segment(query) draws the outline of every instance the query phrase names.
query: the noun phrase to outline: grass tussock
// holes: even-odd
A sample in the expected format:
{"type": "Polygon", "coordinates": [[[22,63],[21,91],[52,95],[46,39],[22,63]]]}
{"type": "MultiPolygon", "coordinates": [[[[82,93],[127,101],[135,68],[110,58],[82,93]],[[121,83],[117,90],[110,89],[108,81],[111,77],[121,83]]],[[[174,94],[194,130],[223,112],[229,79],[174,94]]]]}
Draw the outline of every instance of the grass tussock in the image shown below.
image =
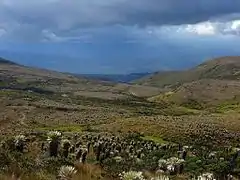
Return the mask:
{"type": "Polygon", "coordinates": [[[76,164],[75,167],[77,169],[77,173],[75,177],[74,176],[73,180],[96,180],[103,179],[102,174],[103,174],[103,170],[98,165],[86,164],[76,164]]]}

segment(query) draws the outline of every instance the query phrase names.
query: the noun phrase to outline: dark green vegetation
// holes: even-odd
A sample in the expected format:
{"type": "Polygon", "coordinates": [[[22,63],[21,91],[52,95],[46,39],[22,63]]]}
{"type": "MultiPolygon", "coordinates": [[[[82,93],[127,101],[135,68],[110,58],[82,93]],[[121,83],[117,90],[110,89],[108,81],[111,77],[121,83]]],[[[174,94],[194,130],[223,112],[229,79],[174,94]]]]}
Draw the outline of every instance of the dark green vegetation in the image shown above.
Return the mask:
{"type": "MultiPolygon", "coordinates": [[[[229,57],[210,61],[188,71],[174,73],[168,72],[163,75],[152,76],[156,87],[146,86],[153,83],[141,83],[145,85],[131,85],[92,80],[63,73],[21,66],[7,61],[0,61],[0,133],[3,144],[7,144],[6,149],[0,149],[0,163],[6,168],[0,169],[3,178],[14,173],[20,173],[23,179],[55,179],[56,174],[62,165],[77,165],[78,172],[87,171],[85,179],[93,179],[97,177],[104,179],[114,179],[118,173],[124,170],[146,171],[152,175],[158,168],[158,159],[166,160],[172,157],[178,157],[178,146],[181,152],[183,146],[191,147],[185,160],[184,171],[175,173],[170,177],[178,179],[186,179],[191,175],[198,175],[205,172],[211,172],[221,179],[230,173],[239,178],[240,159],[237,155],[240,141],[240,83],[239,78],[240,66],[240,57],[229,57]],[[83,137],[87,134],[95,137],[101,133],[101,137],[110,138],[114,135],[121,139],[120,143],[132,141],[136,143],[140,142],[151,143],[161,147],[166,145],[172,148],[146,151],[147,156],[141,158],[136,163],[123,154],[117,155],[126,158],[118,164],[114,158],[106,159],[102,163],[96,160],[96,154],[88,154],[87,165],[83,166],[70,158],[65,159],[60,156],[56,158],[48,158],[41,149],[41,142],[46,142],[46,134],[52,130],[63,132],[63,139],[69,138],[72,144],[75,135],[83,137]],[[20,152],[10,146],[13,138],[22,132],[28,140],[24,152],[20,152]],[[214,158],[209,158],[210,153],[215,153],[214,158]],[[33,169],[40,169],[34,175],[33,169]],[[96,171],[96,174],[88,172],[96,171]],[[235,164],[232,166],[233,159],[235,164]]],[[[145,147],[137,146],[136,151],[145,147]]],[[[90,141],[85,139],[84,144],[90,141]]]]}
{"type": "Polygon", "coordinates": [[[150,75],[150,73],[131,73],[129,74],[80,74],[79,77],[85,77],[94,79],[99,80],[109,81],[114,82],[124,83],[128,83],[135,80],[139,79],[145,76],[150,75]]]}

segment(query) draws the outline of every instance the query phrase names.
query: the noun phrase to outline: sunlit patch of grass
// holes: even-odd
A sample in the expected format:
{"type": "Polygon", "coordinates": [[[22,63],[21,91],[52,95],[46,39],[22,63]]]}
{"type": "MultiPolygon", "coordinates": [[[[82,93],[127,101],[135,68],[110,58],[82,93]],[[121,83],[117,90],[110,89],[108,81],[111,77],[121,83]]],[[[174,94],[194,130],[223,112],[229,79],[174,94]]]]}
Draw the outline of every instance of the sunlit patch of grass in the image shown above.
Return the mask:
{"type": "Polygon", "coordinates": [[[225,103],[221,104],[216,108],[216,112],[221,113],[237,112],[240,112],[240,103],[236,102],[238,103],[225,103]]]}
{"type": "Polygon", "coordinates": [[[170,91],[168,92],[167,92],[163,95],[167,96],[170,96],[174,94],[174,92],[170,91]]]}
{"type": "Polygon", "coordinates": [[[204,111],[194,109],[181,106],[174,105],[168,108],[163,109],[162,112],[166,114],[165,115],[179,116],[184,115],[197,115],[203,112],[204,111]]]}
{"type": "Polygon", "coordinates": [[[167,141],[166,141],[160,137],[152,136],[146,136],[142,137],[143,140],[147,140],[152,141],[156,143],[163,144],[163,143],[167,143],[167,141]]]}
{"type": "Polygon", "coordinates": [[[84,128],[82,125],[66,125],[64,126],[57,126],[41,127],[37,128],[37,130],[46,131],[54,131],[69,132],[82,132],[84,128]]]}
{"type": "Polygon", "coordinates": [[[181,106],[180,106],[175,109],[177,109],[187,113],[196,114],[198,114],[202,111],[200,110],[194,109],[181,106]]]}
{"type": "Polygon", "coordinates": [[[151,102],[156,102],[163,101],[164,100],[164,96],[165,95],[161,94],[153,97],[148,98],[147,100],[151,102]]]}
{"type": "Polygon", "coordinates": [[[0,90],[0,94],[1,96],[8,95],[16,95],[20,94],[16,91],[12,90],[6,90],[8,89],[4,90],[0,90]]]}
{"type": "Polygon", "coordinates": [[[169,97],[170,97],[175,94],[173,93],[175,92],[170,91],[168,92],[167,92],[163,94],[158,95],[147,99],[149,100],[147,101],[154,102],[167,101],[169,97]]]}

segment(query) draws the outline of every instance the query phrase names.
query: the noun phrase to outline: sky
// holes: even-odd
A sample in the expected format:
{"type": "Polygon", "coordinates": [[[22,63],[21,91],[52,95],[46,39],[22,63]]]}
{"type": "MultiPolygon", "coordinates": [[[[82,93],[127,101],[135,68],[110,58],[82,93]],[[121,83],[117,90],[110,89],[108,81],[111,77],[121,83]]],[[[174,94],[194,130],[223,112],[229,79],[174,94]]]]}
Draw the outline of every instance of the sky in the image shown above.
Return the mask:
{"type": "Polygon", "coordinates": [[[0,0],[0,56],[10,59],[23,64],[47,68],[62,71],[78,73],[92,73],[117,74],[137,72],[148,72],[162,70],[182,69],[189,68],[206,60],[221,56],[240,55],[240,0],[199,0],[195,1],[185,0],[64,0],[0,0]]]}

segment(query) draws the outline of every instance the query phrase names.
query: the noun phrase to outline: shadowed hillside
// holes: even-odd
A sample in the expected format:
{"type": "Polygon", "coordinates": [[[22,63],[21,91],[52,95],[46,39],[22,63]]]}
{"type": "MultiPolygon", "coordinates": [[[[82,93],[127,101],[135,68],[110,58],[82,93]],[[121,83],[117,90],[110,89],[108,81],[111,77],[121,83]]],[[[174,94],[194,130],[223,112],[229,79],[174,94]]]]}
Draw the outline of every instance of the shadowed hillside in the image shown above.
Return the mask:
{"type": "Polygon", "coordinates": [[[137,79],[139,79],[150,74],[151,73],[132,73],[128,74],[81,74],[77,76],[83,77],[92,78],[92,79],[108,81],[112,82],[127,83],[128,83],[137,79]]]}
{"type": "Polygon", "coordinates": [[[13,62],[0,57],[0,64],[5,64],[6,66],[6,64],[10,65],[14,65],[15,64],[16,66],[16,63],[13,62]]]}

